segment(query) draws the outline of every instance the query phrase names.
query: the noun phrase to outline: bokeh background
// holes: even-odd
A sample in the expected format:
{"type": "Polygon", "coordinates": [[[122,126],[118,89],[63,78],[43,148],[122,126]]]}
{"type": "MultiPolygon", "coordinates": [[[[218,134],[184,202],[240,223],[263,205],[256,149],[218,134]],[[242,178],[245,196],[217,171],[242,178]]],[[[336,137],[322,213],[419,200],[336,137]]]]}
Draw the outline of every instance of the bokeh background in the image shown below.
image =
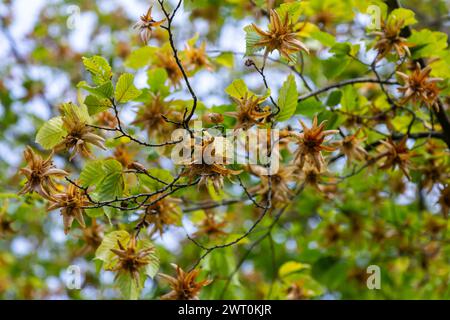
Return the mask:
{"type": "MultiPolygon", "coordinates": [[[[46,213],[44,201],[15,196],[23,181],[17,172],[23,163],[22,153],[26,144],[37,147],[34,141],[36,130],[47,120],[57,114],[57,106],[62,102],[77,100],[76,84],[87,77],[81,61],[82,56],[101,55],[107,58],[115,70],[126,70],[124,62],[132,51],[142,46],[138,33],[131,27],[147,9],[151,1],[136,0],[116,1],[1,0],[0,8],[0,211],[11,219],[13,231],[0,233],[0,299],[107,299],[121,297],[113,285],[114,274],[99,270],[99,265],[92,261],[92,256],[79,255],[78,251],[83,245],[76,235],[65,236],[61,219],[57,213],[46,213]],[[82,273],[82,290],[70,290],[66,287],[67,269],[71,265],[80,266],[82,273]]],[[[440,219],[441,208],[436,203],[439,196],[437,188],[424,196],[425,209],[419,211],[416,187],[394,175],[387,178],[381,175],[362,175],[349,182],[345,202],[333,202],[308,191],[293,207],[283,224],[273,235],[273,242],[262,243],[242,266],[240,280],[233,281],[230,298],[266,298],[273,274],[273,262],[268,252],[275,252],[277,259],[275,271],[286,261],[296,260],[314,266],[311,277],[304,279],[306,297],[325,299],[354,298],[445,298],[450,296],[448,285],[449,267],[448,239],[442,244],[441,255],[428,269],[423,266],[425,253],[408,241],[430,242],[412,231],[396,243],[381,245],[382,238],[375,238],[374,233],[379,227],[381,236],[400,230],[405,222],[414,226],[411,230],[428,228],[443,223],[440,219]],[[363,280],[368,260],[383,265],[392,273],[383,278],[383,291],[368,291],[363,280]],[[396,182],[404,184],[402,192],[383,194],[383,185],[396,182]],[[385,221],[379,224],[372,219],[372,211],[377,211],[385,221]],[[368,185],[377,186],[377,195],[372,194],[368,185]]],[[[207,51],[212,58],[222,56],[224,61],[213,73],[206,70],[195,73],[192,83],[201,101],[207,106],[231,103],[223,90],[233,79],[241,78],[255,91],[264,91],[259,76],[244,66],[245,39],[244,26],[256,21],[262,25],[268,22],[251,0],[195,0],[182,7],[174,22],[177,46],[181,48],[196,32],[207,45],[207,51]]],[[[353,9],[353,1],[312,1],[315,9],[310,13],[310,19],[339,40],[361,44],[360,60],[369,62],[376,53],[369,48],[366,27],[370,17],[353,9]]],[[[161,251],[162,268],[170,273],[168,263],[176,260],[187,263],[197,257],[196,248],[187,245],[184,231],[195,232],[195,223],[187,218],[183,220],[184,228],[174,228],[155,240],[161,251]]],[[[441,0],[429,1],[410,0],[403,4],[414,11],[418,22],[414,27],[450,33],[450,2],[441,0]]],[[[227,268],[223,274],[232,270],[240,253],[230,248],[215,254],[204,268],[227,268]]],[[[266,70],[274,95],[290,72],[289,67],[271,62],[266,70]]],[[[314,64],[316,60],[305,60],[305,79],[314,87],[328,80],[320,73],[324,65],[314,64]]],[[[160,291],[152,280],[147,280],[142,298],[156,298],[160,291]]],[[[325,60],[332,55],[313,41],[308,44],[316,51],[316,59],[325,60]]],[[[272,298],[287,298],[289,285],[280,283],[272,298]]],[[[135,78],[137,87],[146,86],[146,71],[141,69],[135,78]]],[[[133,120],[135,110],[131,108],[122,114],[127,123],[133,120]]],[[[55,160],[58,167],[67,167],[67,159],[56,155],[55,160]]],[[[346,77],[364,73],[360,66],[347,71],[346,77]]],[[[164,37],[161,30],[149,44],[157,46],[164,37]]],[[[173,98],[187,98],[189,93],[182,89],[173,94],[173,98]]],[[[211,290],[205,292],[204,298],[215,298],[219,295],[211,290]]],[[[335,164],[336,171],[346,163],[343,159],[335,164]]],[[[80,168],[80,163],[70,164],[72,172],[80,168]]],[[[301,92],[306,91],[301,81],[296,79],[301,92]]],[[[167,165],[162,157],[161,166],[167,165]]],[[[162,16],[156,8],[155,15],[162,16]]],[[[239,212],[239,206],[231,209],[239,212]]]]}

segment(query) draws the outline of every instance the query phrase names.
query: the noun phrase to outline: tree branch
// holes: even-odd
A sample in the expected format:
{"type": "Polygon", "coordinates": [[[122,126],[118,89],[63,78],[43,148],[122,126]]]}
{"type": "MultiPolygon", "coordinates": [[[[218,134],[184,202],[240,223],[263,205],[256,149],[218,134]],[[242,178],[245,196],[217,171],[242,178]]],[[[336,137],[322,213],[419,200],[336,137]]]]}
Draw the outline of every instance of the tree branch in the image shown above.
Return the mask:
{"type": "Polygon", "coordinates": [[[399,82],[385,80],[379,81],[378,79],[364,78],[354,78],[356,79],[351,79],[342,81],[322,88],[309,93],[303,95],[299,97],[298,102],[300,102],[309,98],[316,96],[333,89],[342,87],[348,85],[350,85],[358,83],[380,83],[388,85],[397,85],[398,83],[399,82]]]}
{"type": "MultiPolygon", "coordinates": [[[[433,112],[436,116],[442,128],[443,132],[443,139],[446,143],[450,149],[450,121],[448,116],[444,108],[444,104],[441,99],[437,98],[438,109],[433,108],[433,112]]],[[[390,11],[402,7],[399,0],[387,0],[385,1],[388,6],[390,11]]],[[[408,38],[412,33],[410,26],[406,26],[402,31],[402,36],[408,38]]],[[[425,68],[427,65],[423,57],[416,60],[422,68],[425,68]]]]}
{"type": "Polygon", "coordinates": [[[179,9],[183,0],[179,0],[177,5],[172,14],[168,13],[164,6],[164,0],[158,0],[158,1],[163,12],[167,19],[167,27],[163,28],[168,32],[169,38],[169,42],[173,52],[173,56],[175,60],[184,79],[186,85],[191,96],[193,100],[193,104],[189,113],[186,118],[187,109],[186,109],[183,120],[183,124],[186,130],[190,131],[189,126],[189,122],[194,114],[198,103],[198,99],[190,83],[189,79],[185,70],[178,55],[178,51],[176,47],[174,42],[174,38],[172,30],[172,22],[178,9],[179,9]]]}

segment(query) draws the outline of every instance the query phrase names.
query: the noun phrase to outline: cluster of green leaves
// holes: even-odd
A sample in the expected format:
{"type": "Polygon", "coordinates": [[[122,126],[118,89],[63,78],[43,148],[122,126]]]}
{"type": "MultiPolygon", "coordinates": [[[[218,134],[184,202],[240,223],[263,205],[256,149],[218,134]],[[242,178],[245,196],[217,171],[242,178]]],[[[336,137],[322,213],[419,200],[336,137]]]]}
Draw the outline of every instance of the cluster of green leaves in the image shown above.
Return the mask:
{"type": "MultiPolygon", "coordinates": [[[[140,272],[139,279],[133,279],[129,273],[125,272],[119,272],[116,276],[116,282],[121,291],[122,295],[127,299],[138,299],[143,288],[147,276],[148,277],[153,278],[157,273],[159,266],[159,257],[154,253],[150,253],[150,263],[145,266],[140,272]]],[[[114,270],[118,262],[117,256],[110,250],[113,249],[120,250],[119,243],[124,247],[126,247],[130,241],[131,235],[127,232],[123,230],[118,231],[114,231],[105,235],[101,244],[96,251],[96,259],[102,261],[102,267],[106,270],[114,270]]],[[[147,239],[143,239],[138,242],[137,247],[138,250],[147,249],[154,249],[154,245],[147,239]]]]}

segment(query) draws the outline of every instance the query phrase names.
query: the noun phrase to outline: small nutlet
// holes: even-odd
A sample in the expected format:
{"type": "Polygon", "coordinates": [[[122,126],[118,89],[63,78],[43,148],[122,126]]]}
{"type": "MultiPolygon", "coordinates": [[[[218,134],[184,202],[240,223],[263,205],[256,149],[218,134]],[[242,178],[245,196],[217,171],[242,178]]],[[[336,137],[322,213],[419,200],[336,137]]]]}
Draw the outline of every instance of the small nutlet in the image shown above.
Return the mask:
{"type": "Polygon", "coordinates": [[[128,169],[136,170],[136,171],[145,173],[147,172],[147,168],[146,170],[145,166],[138,162],[132,162],[132,163],[128,165],[128,169]]]}

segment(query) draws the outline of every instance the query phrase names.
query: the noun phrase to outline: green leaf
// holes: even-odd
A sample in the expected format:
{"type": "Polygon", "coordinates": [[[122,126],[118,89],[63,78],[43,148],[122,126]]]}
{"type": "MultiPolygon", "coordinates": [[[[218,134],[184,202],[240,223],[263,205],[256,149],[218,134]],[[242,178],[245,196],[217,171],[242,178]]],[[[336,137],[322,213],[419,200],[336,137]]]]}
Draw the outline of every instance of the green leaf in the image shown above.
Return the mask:
{"type": "Polygon", "coordinates": [[[138,242],[138,248],[141,249],[146,249],[153,248],[153,250],[149,255],[148,257],[150,258],[150,263],[146,265],[144,271],[145,275],[151,278],[152,278],[157,274],[159,267],[159,258],[156,250],[154,246],[151,241],[147,239],[143,239],[138,242]]]}
{"type": "Polygon", "coordinates": [[[350,62],[350,58],[344,56],[344,57],[338,56],[340,57],[332,57],[326,60],[321,61],[321,62],[323,66],[324,75],[329,79],[335,78],[336,77],[342,73],[346,68],[350,62]]]}
{"type": "Polygon", "coordinates": [[[104,170],[106,174],[119,173],[121,173],[123,168],[122,169],[122,165],[119,161],[112,159],[108,159],[103,162],[103,170],[104,170]]]}
{"type": "Polygon", "coordinates": [[[147,77],[147,82],[150,87],[151,91],[154,93],[162,92],[164,95],[168,93],[168,89],[165,85],[166,81],[167,81],[168,77],[167,71],[163,68],[157,68],[155,69],[149,69],[147,73],[148,79],[147,77]]]}
{"type": "Polygon", "coordinates": [[[78,106],[71,102],[67,103],[63,103],[60,107],[60,112],[63,117],[63,119],[66,119],[70,121],[68,122],[76,122],[80,121],[88,124],[91,122],[91,118],[88,112],[87,107],[86,105],[82,104],[78,106]]]}
{"type": "MultiPolygon", "coordinates": [[[[126,273],[120,272],[117,276],[116,283],[120,290],[124,298],[134,300],[138,299],[143,288],[145,283],[146,276],[153,278],[156,274],[159,268],[159,259],[156,253],[156,249],[150,253],[148,257],[150,261],[139,273],[139,278],[137,281],[131,277],[130,273],[126,273]]],[[[151,248],[155,249],[153,245],[149,240],[144,240],[138,241],[138,246],[137,244],[139,250],[151,248]]]]}
{"type": "Polygon", "coordinates": [[[124,187],[124,182],[122,174],[115,173],[105,177],[99,187],[98,194],[100,200],[112,200],[118,197],[122,196],[124,187]]]}
{"type": "Polygon", "coordinates": [[[197,31],[192,38],[188,40],[187,39],[187,43],[190,47],[194,47],[199,38],[199,34],[197,31]]]}
{"type": "Polygon", "coordinates": [[[154,54],[157,49],[156,47],[145,46],[133,51],[130,54],[127,58],[125,62],[125,66],[136,70],[146,66],[149,65],[153,58],[154,54]]]}
{"type": "Polygon", "coordinates": [[[100,200],[111,200],[116,198],[122,196],[125,184],[122,172],[122,167],[121,163],[113,159],[106,160],[101,160],[91,161],[87,163],[81,172],[79,180],[82,186],[87,187],[96,186],[96,190],[94,198],[100,200]]]}
{"type": "Polygon", "coordinates": [[[95,259],[101,260],[103,263],[103,268],[106,270],[110,270],[114,267],[116,262],[114,258],[115,254],[110,249],[119,249],[118,240],[124,246],[126,246],[130,239],[130,235],[127,231],[123,230],[118,231],[114,231],[109,233],[105,235],[100,245],[97,249],[95,255],[95,259]]]}
{"type": "Polygon", "coordinates": [[[217,202],[221,201],[224,199],[225,195],[224,191],[222,189],[218,190],[217,191],[215,187],[214,189],[213,183],[210,181],[208,181],[206,186],[210,197],[211,197],[211,199],[217,202]]]}
{"type": "Polygon", "coordinates": [[[228,52],[223,52],[225,53],[222,53],[218,56],[215,59],[216,63],[217,63],[227,68],[231,68],[230,69],[234,67],[234,56],[233,54],[228,52]]]}
{"type": "Polygon", "coordinates": [[[342,95],[342,91],[338,90],[334,90],[336,91],[331,92],[327,99],[326,104],[328,106],[335,106],[339,104],[341,100],[342,95]]]}
{"type": "Polygon", "coordinates": [[[291,59],[286,59],[285,57],[281,57],[281,60],[288,64],[288,65],[295,66],[298,62],[299,55],[298,52],[296,52],[289,55],[289,57],[291,59]]]}
{"type": "Polygon", "coordinates": [[[246,56],[252,55],[253,54],[263,49],[263,47],[257,45],[261,38],[257,32],[254,29],[252,25],[246,25],[248,26],[244,27],[244,31],[246,32],[246,38],[245,36],[246,42],[246,56]]]}
{"type": "Polygon", "coordinates": [[[112,97],[114,90],[113,86],[111,81],[108,81],[98,86],[93,87],[93,86],[88,85],[86,81],[82,81],[77,84],[77,88],[82,88],[96,96],[100,98],[110,99],[112,97]]]}
{"type": "Polygon", "coordinates": [[[389,14],[388,23],[394,23],[394,22],[402,20],[404,24],[402,25],[405,26],[411,25],[417,23],[417,21],[415,18],[415,13],[411,10],[403,8],[399,8],[395,9],[389,14]]]}
{"type": "Polygon", "coordinates": [[[108,110],[111,106],[112,105],[110,100],[105,98],[98,98],[97,96],[93,95],[89,95],[85,98],[84,103],[88,109],[89,115],[94,115],[101,112],[108,110]]]}
{"type": "Polygon", "coordinates": [[[86,215],[92,218],[95,218],[103,216],[105,213],[103,208],[101,207],[99,208],[97,208],[85,209],[86,215]]]}
{"type": "Polygon", "coordinates": [[[324,110],[318,114],[318,121],[319,123],[325,120],[327,121],[326,126],[327,130],[336,129],[340,126],[345,119],[342,115],[336,113],[328,110],[324,110]]]}
{"type": "MultiPolygon", "coordinates": [[[[111,217],[115,215],[119,212],[117,208],[109,207],[105,206],[104,208],[103,206],[104,213],[108,220],[108,223],[111,225],[109,226],[113,226],[111,219],[111,217]]],[[[98,199],[98,198],[99,197],[95,198],[98,199]]]]}
{"type": "Polygon", "coordinates": [[[349,85],[350,86],[345,86],[342,90],[342,95],[341,102],[342,108],[346,110],[347,111],[352,111],[357,106],[358,94],[357,90],[353,86],[349,85]]]}
{"type": "Polygon", "coordinates": [[[302,2],[297,1],[299,2],[295,2],[285,3],[281,4],[276,10],[279,15],[281,19],[283,22],[287,13],[291,22],[296,23],[299,19],[302,12],[303,6],[302,2]]]}
{"type": "Polygon", "coordinates": [[[129,73],[125,73],[120,76],[116,85],[116,87],[114,95],[116,101],[120,103],[125,103],[133,99],[138,97],[141,93],[141,90],[137,89],[134,84],[134,75],[133,75],[129,73]]]}
{"type": "Polygon", "coordinates": [[[79,180],[80,184],[84,187],[95,185],[102,181],[102,180],[105,176],[105,171],[103,167],[104,160],[94,160],[96,161],[91,161],[86,164],[82,170],[80,174],[79,180]]]}
{"type": "Polygon", "coordinates": [[[352,48],[351,44],[347,43],[336,43],[331,47],[330,51],[332,54],[333,52],[336,57],[342,57],[347,55],[351,52],[352,48]]]}
{"type": "MultiPolygon", "coordinates": [[[[309,297],[319,296],[323,294],[324,290],[320,283],[315,280],[309,273],[301,272],[294,272],[282,278],[283,282],[287,284],[297,283],[301,284],[303,292],[306,292],[309,297]]],[[[284,291],[288,290],[287,286],[284,291]]]]}
{"type": "Polygon", "coordinates": [[[312,276],[320,282],[320,283],[333,289],[335,289],[341,285],[346,281],[346,277],[342,276],[348,273],[348,264],[345,260],[330,256],[322,257],[315,262],[312,268],[312,276]]]}
{"type": "Polygon", "coordinates": [[[314,97],[312,97],[298,103],[295,113],[298,114],[305,115],[303,116],[311,117],[317,113],[320,112],[325,109],[325,107],[322,103],[321,101],[317,101],[314,97]]]}
{"type": "Polygon", "coordinates": [[[311,34],[311,37],[316,40],[317,40],[325,46],[330,47],[331,47],[336,44],[336,40],[334,36],[328,33],[321,31],[316,31],[311,34]]]}
{"type": "MultiPolygon", "coordinates": [[[[138,280],[132,278],[129,272],[124,272],[124,270],[118,271],[115,281],[125,299],[138,299],[145,282],[146,276],[153,278],[156,274],[159,268],[159,258],[153,245],[148,239],[137,241],[137,250],[143,250],[151,248],[154,250],[148,255],[149,260],[148,264],[140,270],[138,280]]],[[[103,268],[106,270],[113,270],[118,261],[117,256],[110,249],[120,249],[118,242],[124,247],[128,247],[131,236],[127,231],[121,230],[119,231],[114,231],[105,235],[100,245],[96,251],[95,258],[103,262],[103,268]]]]}
{"type": "MultiPolygon", "coordinates": [[[[231,274],[236,266],[236,259],[230,247],[223,249],[222,254],[216,251],[206,256],[202,264],[202,268],[205,272],[205,278],[207,273],[214,274],[218,277],[225,276],[231,274]]],[[[213,285],[208,286],[202,289],[202,294],[207,294],[203,297],[206,299],[221,299],[221,295],[224,289],[225,281],[215,281],[213,285]]],[[[230,280],[228,292],[232,295],[233,289],[237,289],[242,288],[241,284],[240,284],[238,275],[234,275],[230,280]]],[[[230,296],[226,294],[225,298],[229,298],[230,296]]],[[[236,295],[231,297],[236,298],[236,295]]]]}
{"type": "Polygon", "coordinates": [[[115,281],[124,299],[135,300],[139,299],[140,294],[144,285],[145,279],[144,277],[140,276],[138,281],[132,278],[129,273],[119,273],[115,281]]]}
{"type": "Polygon", "coordinates": [[[15,193],[0,193],[0,199],[16,199],[20,200],[21,198],[22,197],[18,195],[15,193]]]}
{"type": "MultiPolygon", "coordinates": [[[[441,55],[439,60],[434,61],[429,65],[433,68],[432,69],[431,75],[434,77],[446,78],[450,78],[450,52],[449,50],[445,50],[443,54],[441,55]]],[[[447,93],[444,90],[442,93],[443,95],[447,94],[448,96],[448,90],[447,93]]],[[[447,90],[450,89],[448,85],[446,87],[447,90]]]]}
{"type": "Polygon", "coordinates": [[[43,148],[48,149],[52,148],[62,141],[67,134],[66,130],[63,128],[63,124],[62,117],[54,117],[47,121],[43,125],[39,130],[36,136],[36,143],[40,144],[43,148]]]}
{"type": "Polygon", "coordinates": [[[419,31],[412,30],[412,35],[408,38],[408,42],[414,44],[415,46],[411,48],[412,58],[414,59],[428,57],[433,57],[437,56],[442,55],[447,47],[447,41],[448,35],[442,32],[437,32],[426,29],[423,29],[419,31]]]}
{"type": "Polygon", "coordinates": [[[82,58],[83,63],[87,71],[92,74],[92,79],[95,84],[100,85],[111,80],[112,74],[111,68],[107,60],[100,56],[94,56],[89,58],[85,57],[82,58]]]}
{"type": "Polygon", "coordinates": [[[280,111],[277,116],[277,120],[281,122],[289,119],[294,114],[296,110],[298,97],[298,93],[296,84],[295,79],[293,75],[289,75],[283,84],[280,90],[278,100],[278,104],[280,111]]]}
{"type": "Polygon", "coordinates": [[[218,253],[217,251],[212,253],[206,257],[203,266],[206,271],[214,272],[217,274],[228,274],[232,271],[236,264],[235,257],[236,256],[232,253],[232,249],[228,247],[229,248],[225,248],[222,254],[218,253]]]}
{"type": "Polygon", "coordinates": [[[140,176],[140,181],[141,181],[143,185],[147,186],[151,191],[155,191],[162,188],[166,185],[156,179],[160,179],[159,180],[164,182],[168,184],[172,182],[174,178],[173,177],[171,173],[167,170],[158,168],[147,169],[148,174],[156,178],[155,180],[146,175],[142,174],[140,176]]]}
{"type": "Polygon", "coordinates": [[[290,274],[298,272],[306,269],[310,269],[311,268],[309,264],[305,264],[298,262],[294,261],[290,261],[285,263],[279,268],[279,274],[280,278],[283,278],[290,274]]]}
{"type": "Polygon", "coordinates": [[[239,79],[237,79],[232,82],[224,91],[232,97],[239,99],[243,98],[248,91],[249,91],[247,86],[243,80],[239,79]]]}
{"type": "Polygon", "coordinates": [[[124,179],[122,173],[122,165],[118,161],[113,159],[109,159],[104,161],[103,166],[104,174],[104,178],[101,182],[98,187],[98,196],[100,200],[110,200],[122,196],[124,188],[124,179]]]}

